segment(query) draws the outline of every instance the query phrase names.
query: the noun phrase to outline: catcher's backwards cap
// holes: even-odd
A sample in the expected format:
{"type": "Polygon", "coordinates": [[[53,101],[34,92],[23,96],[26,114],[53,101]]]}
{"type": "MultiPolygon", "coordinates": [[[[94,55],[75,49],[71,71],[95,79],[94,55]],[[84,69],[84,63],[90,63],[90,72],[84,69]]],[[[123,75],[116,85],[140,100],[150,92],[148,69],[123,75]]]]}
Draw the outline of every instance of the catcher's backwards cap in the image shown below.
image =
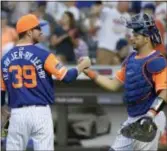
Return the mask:
{"type": "Polygon", "coordinates": [[[23,16],[17,21],[16,28],[17,33],[20,34],[21,33],[29,30],[32,29],[37,26],[41,26],[39,21],[37,17],[36,16],[32,14],[28,14],[28,15],[23,16]]]}
{"type": "Polygon", "coordinates": [[[130,21],[127,21],[127,27],[133,29],[134,32],[142,35],[150,37],[153,44],[161,44],[161,37],[158,29],[152,16],[145,13],[141,13],[133,16],[132,17],[130,21]]]}

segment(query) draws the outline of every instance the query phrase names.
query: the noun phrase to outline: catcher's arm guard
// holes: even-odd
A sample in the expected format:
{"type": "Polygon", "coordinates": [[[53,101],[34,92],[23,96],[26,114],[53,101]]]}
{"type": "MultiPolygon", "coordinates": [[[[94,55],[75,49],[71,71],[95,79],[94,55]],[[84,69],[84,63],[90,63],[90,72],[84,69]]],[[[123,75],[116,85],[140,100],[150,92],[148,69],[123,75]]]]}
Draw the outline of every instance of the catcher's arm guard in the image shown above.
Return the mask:
{"type": "Polygon", "coordinates": [[[145,116],[147,117],[142,117],[135,122],[130,124],[126,126],[121,129],[121,134],[126,137],[128,138],[135,139],[139,141],[146,142],[150,142],[155,138],[157,130],[157,126],[156,125],[153,121],[151,117],[149,117],[145,116]]]}

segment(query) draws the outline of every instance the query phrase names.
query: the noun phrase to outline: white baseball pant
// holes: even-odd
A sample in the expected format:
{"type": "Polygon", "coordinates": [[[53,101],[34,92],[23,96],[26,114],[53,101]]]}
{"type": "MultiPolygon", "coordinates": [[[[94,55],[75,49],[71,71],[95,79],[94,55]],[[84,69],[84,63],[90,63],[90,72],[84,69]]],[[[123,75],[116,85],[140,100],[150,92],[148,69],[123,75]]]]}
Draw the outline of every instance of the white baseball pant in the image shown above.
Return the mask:
{"type": "Polygon", "coordinates": [[[13,109],[11,111],[10,123],[9,126],[7,138],[6,149],[8,151],[13,150],[17,151],[18,150],[22,150],[22,151],[26,149],[30,137],[33,141],[34,150],[50,150],[48,151],[54,150],[54,139],[53,124],[51,110],[49,106],[28,106],[30,107],[25,107],[13,109]]]}

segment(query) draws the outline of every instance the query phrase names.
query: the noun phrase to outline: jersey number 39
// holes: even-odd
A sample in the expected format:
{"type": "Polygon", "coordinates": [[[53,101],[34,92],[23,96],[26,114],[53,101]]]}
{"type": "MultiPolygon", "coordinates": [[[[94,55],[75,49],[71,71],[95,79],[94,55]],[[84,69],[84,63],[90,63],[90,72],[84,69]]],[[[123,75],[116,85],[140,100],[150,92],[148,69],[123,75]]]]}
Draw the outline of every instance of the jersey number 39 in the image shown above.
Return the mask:
{"type": "Polygon", "coordinates": [[[37,86],[36,74],[35,67],[31,65],[25,65],[22,67],[18,65],[13,65],[9,67],[9,72],[12,73],[12,77],[14,76],[13,80],[12,85],[14,88],[20,88],[24,86],[27,88],[33,88],[37,86]]]}

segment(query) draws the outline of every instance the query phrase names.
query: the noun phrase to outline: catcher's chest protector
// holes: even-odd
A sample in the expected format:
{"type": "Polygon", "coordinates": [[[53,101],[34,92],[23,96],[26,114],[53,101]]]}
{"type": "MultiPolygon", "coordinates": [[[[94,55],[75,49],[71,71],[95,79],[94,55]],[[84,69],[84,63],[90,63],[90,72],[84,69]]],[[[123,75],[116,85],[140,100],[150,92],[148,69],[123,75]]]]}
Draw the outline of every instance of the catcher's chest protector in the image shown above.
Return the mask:
{"type": "Polygon", "coordinates": [[[146,68],[146,63],[154,57],[158,56],[160,52],[156,52],[147,57],[139,59],[135,59],[136,54],[135,52],[131,54],[125,63],[126,70],[125,75],[125,82],[124,86],[125,90],[123,100],[126,105],[127,103],[128,110],[128,114],[133,117],[134,116],[136,116],[144,114],[147,112],[156,96],[155,89],[153,85],[152,78],[152,74],[147,71],[146,68]]]}

